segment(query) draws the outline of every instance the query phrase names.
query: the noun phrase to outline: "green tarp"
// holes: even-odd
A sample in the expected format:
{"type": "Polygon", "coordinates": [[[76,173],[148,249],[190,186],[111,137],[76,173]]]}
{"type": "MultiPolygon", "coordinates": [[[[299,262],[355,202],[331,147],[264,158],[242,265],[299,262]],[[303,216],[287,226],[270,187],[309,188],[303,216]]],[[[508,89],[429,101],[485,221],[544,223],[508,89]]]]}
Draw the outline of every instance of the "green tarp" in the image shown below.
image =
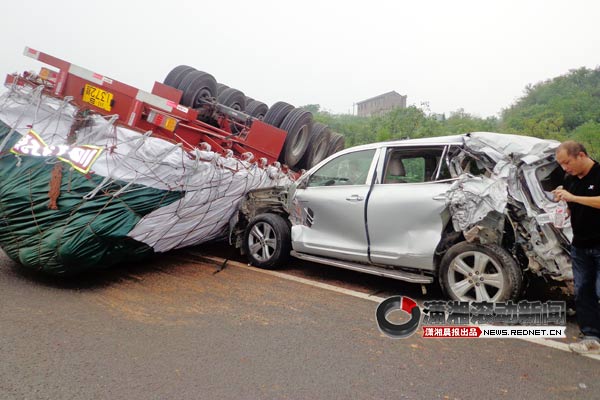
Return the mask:
{"type": "MultiPolygon", "coordinates": [[[[21,136],[15,132],[0,154],[0,246],[12,259],[26,267],[54,274],[75,273],[94,268],[104,268],[126,260],[139,259],[154,252],[151,247],[127,237],[128,233],[144,215],[181,198],[183,192],[172,192],[135,185],[130,186],[127,191],[114,198],[112,194],[124,186],[126,182],[115,182],[105,188],[89,201],[82,198],[97,187],[104,177],[91,174],[84,175],[56,158],[46,157],[16,156],[8,151],[21,136]],[[62,177],[56,211],[49,208],[49,191],[52,170],[57,162],[62,164],[62,177]]],[[[0,121],[0,143],[11,129],[0,121]]]]}

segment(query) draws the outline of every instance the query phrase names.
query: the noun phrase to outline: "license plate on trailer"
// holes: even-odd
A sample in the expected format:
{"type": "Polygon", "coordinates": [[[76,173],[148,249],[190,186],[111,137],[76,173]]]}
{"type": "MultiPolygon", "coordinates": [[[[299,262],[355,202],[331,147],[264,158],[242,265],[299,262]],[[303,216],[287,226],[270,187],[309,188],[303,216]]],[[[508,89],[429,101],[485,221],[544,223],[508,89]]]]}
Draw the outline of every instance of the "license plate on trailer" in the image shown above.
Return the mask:
{"type": "Polygon", "coordinates": [[[107,111],[111,111],[112,106],[113,94],[104,90],[88,84],[86,84],[84,88],[83,101],[102,109],[107,111]]]}

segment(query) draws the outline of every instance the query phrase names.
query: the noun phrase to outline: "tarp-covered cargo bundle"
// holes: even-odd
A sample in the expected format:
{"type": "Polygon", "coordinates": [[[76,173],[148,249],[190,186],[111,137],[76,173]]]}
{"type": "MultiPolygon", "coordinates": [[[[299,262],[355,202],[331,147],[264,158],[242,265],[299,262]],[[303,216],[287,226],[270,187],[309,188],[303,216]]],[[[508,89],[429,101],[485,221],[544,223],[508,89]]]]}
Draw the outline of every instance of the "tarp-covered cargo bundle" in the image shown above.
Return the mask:
{"type": "Polygon", "coordinates": [[[11,258],[26,267],[54,274],[77,272],[93,268],[104,268],[127,259],[138,259],[150,254],[202,243],[223,236],[241,199],[249,190],[269,186],[289,184],[290,178],[276,165],[267,166],[214,153],[207,144],[188,152],[181,145],[128,129],[115,123],[115,119],[75,108],[67,97],[63,100],[43,95],[39,86],[36,90],[14,86],[0,98],[0,245],[11,258]]]}

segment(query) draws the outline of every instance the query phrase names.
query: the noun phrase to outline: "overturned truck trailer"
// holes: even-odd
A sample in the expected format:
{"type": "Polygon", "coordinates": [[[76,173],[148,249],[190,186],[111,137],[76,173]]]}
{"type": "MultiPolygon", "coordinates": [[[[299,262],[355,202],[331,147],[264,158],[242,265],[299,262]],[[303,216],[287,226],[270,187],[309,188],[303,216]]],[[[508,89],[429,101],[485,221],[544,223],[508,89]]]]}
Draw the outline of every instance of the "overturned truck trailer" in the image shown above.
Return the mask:
{"type": "Polygon", "coordinates": [[[0,98],[0,246],[15,261],[28,268],[54,274],[70,273],[109,266],[123,261],[144,257],[150,254],[202,243],[225,236],[230,217],[236,212],[239,202],[250,189],[289,184],[298,174],[284,163],[291,160],[299,168],[301,162],[316,162],[343,146],[343,140],[335,139],[336,147],[329,147],[332,133],[325,127],[313,123],[311,114],[281,102],[270,115],[268,108],[253,105],[252,113],[263,113],[257,117],[245,113],[243,108],[230,103],[231,93],[225,99],[229,105],[218,102],[215,79],[192,68],[175,68],[162,83],[156,82],[152,92],[146,92],[38,51],[26,47],[26,54],[57,69],[43,68],[40,73],[8,74],[5,83],[7,90],[0,98]],[[266,116],[272,123],[263,122],[266,116]]]}

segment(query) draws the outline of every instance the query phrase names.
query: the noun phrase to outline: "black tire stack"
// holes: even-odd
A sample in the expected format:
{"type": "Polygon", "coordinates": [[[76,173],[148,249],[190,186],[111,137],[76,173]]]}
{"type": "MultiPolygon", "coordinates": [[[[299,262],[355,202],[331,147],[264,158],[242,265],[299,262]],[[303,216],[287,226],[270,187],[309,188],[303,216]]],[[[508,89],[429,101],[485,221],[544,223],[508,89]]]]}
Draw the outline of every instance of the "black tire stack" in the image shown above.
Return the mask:
{"type": "Polygon", "coordinates": [[[248,98],[247,97],[246,110],[246,114],[247,114],[262,121],[270,108],[264,103],[256,100],[252,100],[248,102],[248,98]]]}
{"type": "Polygon", "coordinates": [[[307,149],[299,164],[300,168],[308,169],[317,164],[329,155],[329,148],[332,133],[329,127],[319,122],[315,122],[312,127],[308,143],[307,149]]]}
{"type": "Polygon", "coordinates": [[[314,122],[312,113],[301,108],[296,108],[292,105],[281,101],[274,104],[269,108],[265,103],[246,96],[243,92],[216,81],[213,76],[186,65],[180,65],[171,70],[164,80],[164,84],[179,89],[183,92],[181,104],[193,108],[200,108],[207,102],[217,102],[235,110],[243,112],[249,116],[286,131],[287,135],[280,155],[279,160],[290,168],[298,170],[311,168],[330,155],[344,148],[344,138],[341,134],[332,132],[326,125],[314,122]]]}
{"type": "Polygon", "coordinates": [[[164,84],[180,89],[183,93],[181,104],[193,108],[198,108],[205,102],[216,97],[217,93],[217,83],[214,77],[208,73],[196,70],[195,68],[184,65],[180,65],[171,71],[164,80],[164,84]]]}
{"type": "Polygon", "coordinates": [[[331,138],[327,151],[327,156],[331,155],[338,152],[339,151],[343,150],[345,147],[345,140],[344,136],[339,133],[332,133],[331,138]]]}
{"type": "Polygon", "coordinates": [[[272,125],[279,128],[281,124],[289,112],[293,110],[294,106],[285,102],[277,102],[270,107],[268,111],[263,118],[263,122],[272,125]]]}
{"type": "Polygon", "coordinates": [[[243,92],[233,88],[226,88],[219,93],[217,97],[217,102],[233,109],[237,111],[245,111],[246,107],[246,97],[243,92]]]}

